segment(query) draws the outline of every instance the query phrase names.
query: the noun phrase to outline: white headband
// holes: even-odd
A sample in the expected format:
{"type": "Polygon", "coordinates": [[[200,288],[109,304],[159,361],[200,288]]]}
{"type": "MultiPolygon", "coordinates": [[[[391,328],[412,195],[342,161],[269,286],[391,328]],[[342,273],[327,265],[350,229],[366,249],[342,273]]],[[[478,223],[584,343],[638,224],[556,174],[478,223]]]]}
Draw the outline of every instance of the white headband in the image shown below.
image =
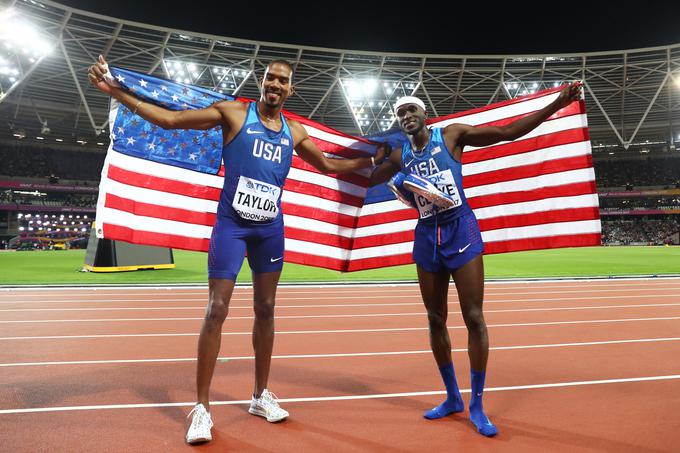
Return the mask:
{"type": "Polygon", "coordinates": [[[406,96],[397,100],[397,101],[394,107],[395,112],[402,106],[408,104],[414,104],[418,106],[424,110],[422,111],[427,111],[424,102],[420,99],[414,96],[406,96]]]}

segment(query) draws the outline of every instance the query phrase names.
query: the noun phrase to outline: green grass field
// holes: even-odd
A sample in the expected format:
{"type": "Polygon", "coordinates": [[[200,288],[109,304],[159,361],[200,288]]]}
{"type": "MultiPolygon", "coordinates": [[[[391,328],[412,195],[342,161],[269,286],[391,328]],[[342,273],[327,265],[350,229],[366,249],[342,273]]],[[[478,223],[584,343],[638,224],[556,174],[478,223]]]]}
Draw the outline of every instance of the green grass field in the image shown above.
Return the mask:
{"type": "MultiPolygon", "coordinates": [[[[591,247],[521,252],[485,256],[486,279],[592,276],[657,275],[680,274],[680,247],[591,247]]],[[[176,268],[168,270],[154,270],[112,273],[93,273],[81,272],[85,254],[83,250],[64,251],[0,252],[0,285],[50,285],[59,284],[80,285],[103,284],[177,284],[181,283],[202,284],[207,282],[206,253],[175,251],[176,268]]],[[[367,281],[414,281],[416,277],[415,266],[411,265],[348,273],[344,273],[293,264],[286,264],[281,278],[282,282],[344,282],[367,281]]],[[[250,281],[250,272],[245,264],[237,282],[245,283],[250,281]]]]}

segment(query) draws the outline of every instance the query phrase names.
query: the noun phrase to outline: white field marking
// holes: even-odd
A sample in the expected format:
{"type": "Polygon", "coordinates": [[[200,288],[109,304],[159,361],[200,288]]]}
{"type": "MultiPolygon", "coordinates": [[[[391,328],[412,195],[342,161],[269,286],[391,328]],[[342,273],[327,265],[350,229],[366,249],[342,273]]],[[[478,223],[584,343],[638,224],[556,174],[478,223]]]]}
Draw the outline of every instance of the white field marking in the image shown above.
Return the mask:
{"type": "MultiPolygon", "coordinates": [[[[0,341],[17,340],[38,340],[47,339],[51,340],[60,339],[89,339],[112,338],[151,337],[184,337],[189,336],[194,337],[199,335],[199,333],[156,333],[150,334],[110,334],[33,336],[0,337],[0,341]]],[[[634,322],[657,321],[680,320],[680,316],[674,317],[628,318],[596,320],[556,321],[542,322],[520,323],[487,324],[487,328],[522,327],[535,327],[546,326],[603,323],[634,322]]],[[[428,330],[428,327],[405,327],[403,328],[346,329],[326,330],[312,330],[276,331],[276,335],[297,334],[327,334],[350,333],[359,333],[424,331],[428,330]]],[[[244,332],[222,332],[222,336],[252,335],[252,331],[246,331],[244,332]]],[[[466,329],[466,326],[449,326],[448,330],[459,329],[466,329]]]]}
{"type": "MultiPolygon", "coordinates": [[[[490,387],[483,389],[486,392],[541,389],[584,386],[589,385],[600,385],[622,383],[659,381],[680,379],[680,375],[661,375],[651,376],[583,381],[575,381],[498,387],[490,387]]],[[[196,402],[179,402],[177,403],[157,403],[102,405],[78,406],[47,407],[12,409],[0,410],[0,415],[51,412],[57,412],[97,410],[134,409],[171,407],[183,407],[190,408],[194,406],[196,402]]],[[[321,397],[287,398],[277,400],[282,403],[299,403],[357,400],[414,397],[422,396],[443,395],[446,391],[438,390],[436,391],[406,392],[400,393],[356,395],[321,397]]],[[[210,401],[211,406],[226,405],[243,405],[250,404],[251,400],[210,401]]],[[[470,393],[471,389],[460,389],[461,393],[470,393]]]]}
{"type": "MultiPolygon", "coordinates": [[[[70,300],[66,301],[45,299],[39,300],[8,301],[6,300],[0,301],[0,305],[13,304],[70,304],[83,303],[88,304],[111,303],[132,303],[143,302],[152,303],[175,302],[201,302],[200,308],[204,309],[208,298],[191,298],[133,299],[103,299],[97,298],[97,300],[70,300]]],[[[328,297],[324,296],[304,297],[276,297],[277,302],[283,301],[316,300],[322,299],[327,300],[401,299],[420,299],[420,293],[403,295],[360,296],[336,296],[328,297]]],[[[596,293],[618,292],[626,290],[595,290],[591,291],[557,291],[522,293],[506,293],[486,294],[487,298],[491,296],[536,295],[550,294],[583,293],[587,294],[596,293]]],[[[576,298],[540,298],[497,300],[486,299],[484,303],[546,301],[569,300],[583,300],[584,296],[576,298]]],[[[618,296],[603,296],[585,297],[589,299],[611,299],[657,297],[672,297],[678,294],[665,295],[646,294],[626,294],[618,296]]],[[[277,308],[300,308],[344,306],[386,306],[395,304],[358,304],[335,305],[331,304],[299,305],[294,306],[277,304],[277,308]]],[[[680,291],[680,287],[676,288],[652,288],[635,291],[661,291],[676,290],[680,291]]],[[[252,298],[244,298],[232,297],[230,301],[252,301],[252,298]]],[[[246,306],[230,306],[230,309],[252,309],[252,305],[246,306]]],[[[457,294],[452,292],[453,299],[457,299],[457,294]]]]}
{"type": "MultiPolygon", "coordinates": [[[[164,358],[162,359],[135,359],[101,360],[63,361],[0,363],[0,368],[17,367],[59,365],[84,365],[117,364],[126,363],[131,364],[142,363],[195,362],[197,358],[164,358]]],[[[671,337],[667,338],[651,338],[584,342],[507,346],[490,347],[489,350],[502,350],[535,349],[566,347],[591,346],[618,344],[662,342],[680,341],[680,337],[671,337]]],[[[314,354],[273,355],[271,359],[293,359],[326,358],[369,357],[410,355],[431,354],[431,349],[421,350],[375,352],[340,353],[314,354]]],[[[225,361],[245,361],[254,360],[255,356],[230,356],[228,357],[219,357],[218,360],[225,361]]],[[[467,352],[466,348],[451,349],[452,353],[467,352]]]]}
{"type": "MultiPolygon", "coordinates": [[[[485,313],[532,312],[547,311],[564,311],[585,310],[608,309],[631,308],[668,307],[680,306],[680,303],[671,303],[667,304],[647,304],[625,305],[591,306],[569,307],[536,308],[514,309],[484,310],[485,313]]],[[[81,319],[27,320],[0,320],[0,324],[60,323],[75,322],[115,322],[138,321],[191,321],[202,320],[205,318],[97,318],[93,319],[81,319]]],[[[331,318],[353,318],[376,317],[415,316],[426,316],[426,311],[420,312],[392,313],[350,314],[322,315],[285,315],[277,316],[277,319],[308,319],[331,318]]],[[[252,320],[255,316],[234,316],[226,318],[228,320],[252,320]]],[[[461,311],[449,311],[448,314],[461,314],[461,311]]],[[[674,295],[670,297],[678,297],[674,295]]]]}
{"type": "MultiPolygon", "coordinates": [[[[486,281],[485,285],[491,289],[505,289],[492,287],[506,285],[513,287],[523,285],[529,287],[540,286],[546,288],[581,288],[585,285],[605,286],[609,285],[624,286],[645,286],[651,283],[660,285],[665,284],[676,284],[680,276],[645,277],[627,276],[612,278],[608,276],[574,279],[541,279],[490,281],[486,281]],[[554,286],[548,285],[554,283],[558,284],[554,286]],[[573,285],[568,283],[578,283],[573,285]]],[[[278,292],[293,292],[289,289],[305,289],[309,290],[326,289],[340,290],[345,291],[349,288],[362,288],[359,292],[376,289],[376,291],[386,288],[398,288],[411,287],[418,288],[418,282],[369,282],[367,283],[319,284],[279,284],[278,292]]],[[[76,288],[71,286],[63,287],[0,287],[0,292],[70,292],[74,295],[102,291],[123,291],[140,290],[140,286],[92,286],[76,288]]],[[[196,292],[206,295],[208,288],[206,283],[201,285],[183,286],[168,285],[143,287],[151,291],[174,291],[181,290],[187,293],[196,292]]],[[[252,291],[252,286],[236,286],[235,292],[252,291]]],[[[117,295],[117,293],[107,294],[97,293],[101,295],[117,295]]],[[[138,295],[147,295],[150,293],[146,292],[138,295]]]]}
{"type": "MultiPolygon", "coordinates": [[[[602,323],[633,322],[680,320],[680,317],[654,317],[652,318],[630,318],[595,320],[558,321],[523,323],[486,324],[488,328],[513,327],[532,327],[581,324],[602,323]]],[[[151,334],[107,334],[85,335],[68,335],[34,336],[0,337],[0,341],[15,340],[68,339],[124,338],[133,337],[169,337],[198,336],[198,333],[155,333],[151,334]]],[[[403,328],[384,328],[362,329],[308,330],[284,331],[277,331],[276,335],[297,334],[326,334],[349,333],[391,332],[412,331],[427,331],[428,327],[407,327],[403,328]]],[[[222,332],[222,336],[247,335],[252,335],[251,331],[243,332],[222,332]]],[[[448,330],[459,329],[466,329],[466,326],[449,326],[448,330]]]]}

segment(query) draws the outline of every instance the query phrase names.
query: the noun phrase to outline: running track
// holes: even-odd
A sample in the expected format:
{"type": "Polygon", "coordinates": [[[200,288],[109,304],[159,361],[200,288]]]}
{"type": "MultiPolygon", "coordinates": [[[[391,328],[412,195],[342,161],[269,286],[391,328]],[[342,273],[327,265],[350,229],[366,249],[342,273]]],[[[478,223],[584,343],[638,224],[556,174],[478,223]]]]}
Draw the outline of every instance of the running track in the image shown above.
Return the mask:
{"type": "MultiPolygon", "coordinates": [[[[396,451],[557,451],[672,452],[680,449],[680,279],[659,279],[601,280],[487,284],[485,311],[492,346],[484,407],[501,432],[495,439],[484,439],[476,433],[464,414],[436,421],[422,419],[422,412],[442,400],[442,385],[428,346],[425,314],[416,285],[382,286],[280,287],[277,300],[277,332],[270,385],[291,413],[290,419],[277,425],[246,413],[253,380],[251,288],[237,288],[223,333],[221,357],[212,386],[213,443],[191,448],[183,443],[186,416],[194,400],[195,350],[207,293],[206,288],[0,289],[0,451],[135,451],[396,451]]],[[[465,401],[469,401],[469,374],[465,331],[452,285],[449,321],[454,361],[465,401]]]]}

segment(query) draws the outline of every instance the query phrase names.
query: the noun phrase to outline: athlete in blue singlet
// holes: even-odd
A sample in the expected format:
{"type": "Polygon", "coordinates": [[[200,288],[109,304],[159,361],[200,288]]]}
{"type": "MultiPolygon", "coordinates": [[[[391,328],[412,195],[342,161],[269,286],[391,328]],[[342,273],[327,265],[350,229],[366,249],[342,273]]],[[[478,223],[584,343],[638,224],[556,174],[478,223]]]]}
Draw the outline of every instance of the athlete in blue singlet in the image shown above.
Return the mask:
{"type": "Polygon", "coordinates": [[[371,178],[371,185],[385,182],[399,172],[425,177],[446,195],[447,207],[439,208],[426,197],[416,194],[414,200],[419,216],[414,239],[413,258],[416,264],[421,293],[428,315],[431,348],[447,391],[447,399],[438,406],[425,412],[424,416],[429,419],[441,418],[450,414],[464,411],[464,404],[459,391],[451,358],[451,346],[446,324],[448,311],[447,296],[450,277],[454,280],[465,324],[468,330],[468,350],[471,372],[471,400],[469,406],[470,418],[478,432],[486,436],[496,436],[497,430],[483,411],[482,400],[488,355],[488,334],[482,311],[484,284],[483,262],[482,258],[483,244],[477,221],[464,195],[461,159],[464,146],[487,146],[502,141],[514,140],[526,134],[554,113],[580,97],[580,85],[574,83],[564,89],[553,103],[538,111],[503,127],[473,127],[461,124],[451,124],[443,128],[427,129],[425,105],[421,99],[410,96],[398,100],[395,109],[400,127],[410,139],[400,151],[396,149],[385,162],[375,170],[371,178]]]}
{"type": "Polygon", "coordinates": [[[285,61],[274,61],[268,65],[261,82],[261,98],[256,102],[246,104],[239,102],[220,102],[206,108],[194,110],[172,111],[141,101],[132,95],[106,83],[106,64],[101,56],[99,62],[89,68],[89,81],[100,90],[110,95],[148,121],[167,129],[210,129],[220,125],[223,133],[223,158],[226,172],[208,257],[209,277],[209,300],[198,343],[197,384],[197,404],[190,413],[191,421],[185,440],[191,444],[210,441],[212,422],[209,411],[209,388],[221,342],[221,328],[226,317],[236,278],[247,252],[253,280],[255,320],[253,330],[253,345],[255,352],[255,384],[249,413],[264,417],[272,423],[288,416],[267,388],[274,335],[274,316],[275,294],[283,263],[284,246],[283,221],[280,206],[282,188],[291,165],[293,148],[300,157],[323,173],[339,173],[348,172],[382,163],[386,149],[380,148],[374,158],[328,159],[309,138],[305,129],[297,121],[287,121],[281,113],[284,101],[294,92],[292,84],[293,67],[285,61]]]}

